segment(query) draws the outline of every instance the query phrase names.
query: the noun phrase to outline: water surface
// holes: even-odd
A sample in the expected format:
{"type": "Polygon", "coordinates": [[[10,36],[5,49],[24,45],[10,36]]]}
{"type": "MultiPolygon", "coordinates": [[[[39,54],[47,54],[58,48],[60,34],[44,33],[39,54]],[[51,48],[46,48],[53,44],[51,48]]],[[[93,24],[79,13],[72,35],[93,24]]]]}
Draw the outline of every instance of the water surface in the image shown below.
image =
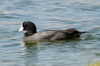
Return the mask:
{"type": "Polygon", "coordinates": [[[53,0],[0,0],[0,65],[3,66],[87,66],[87,64],[91,63],[100,62],[100,51],[99,53],[100,47],[100,21],[100,1],[98,0],[81,0],[83,1],[77,0],[53,0]],[[18,33],[18,28],[19,30],[20,24],[24,21],[31,21],[35,23],[37,27],[38,31],[49,30],[58,29],[62,29],[75,28],[79,30],[86,31],[86,33],[79,38],[81,39],[77,39],[68,41],[58,41],[50,42],[48,41],[38,42],[34,44],[27,45],[23,45],[22,38],[22,36],[24,32],[18,33]]]}

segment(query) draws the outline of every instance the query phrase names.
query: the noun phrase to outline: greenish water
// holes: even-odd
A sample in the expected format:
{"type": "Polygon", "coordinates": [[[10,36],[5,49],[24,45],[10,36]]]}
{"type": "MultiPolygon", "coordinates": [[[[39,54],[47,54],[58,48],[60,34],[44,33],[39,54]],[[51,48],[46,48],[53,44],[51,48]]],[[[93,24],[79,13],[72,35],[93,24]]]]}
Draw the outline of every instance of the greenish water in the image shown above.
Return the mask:
{"type": "Polygon", "coordinates": [[[90,63],[100,62],[100,19],[100,1],[98,0],[81,0],[83,1],[77,0],[0,0],[0,66],[85,66],[90,63]],[[56,41],[52,42],[46,41],[40,42],[34,43],[36,44],[23,45],[22,40],[22,34],[23,36],[24,32],[19,33],[18,30],[20,26],[20,24],[24,21],[30,21],[34,22],[37,26],[38,31],[58,29],[62,29],[75,28],[79,30],[86,31],[86,33],[79,38],[81,39],[77,39],[68,41],[56,41]]]}

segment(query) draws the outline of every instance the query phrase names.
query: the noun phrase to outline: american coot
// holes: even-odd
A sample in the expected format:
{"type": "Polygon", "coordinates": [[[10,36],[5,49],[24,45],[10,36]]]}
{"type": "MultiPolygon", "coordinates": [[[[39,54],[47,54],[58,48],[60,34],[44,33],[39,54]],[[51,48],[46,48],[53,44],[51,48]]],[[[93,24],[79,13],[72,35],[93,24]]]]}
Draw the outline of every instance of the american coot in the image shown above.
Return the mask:
{"type": "Polygon", "coordinates": [[[82,34],[86,32],[81,32],[73,28],[72,28],[65,30],[49,30],[41,32],[37,32],[37,30],[35,24],[29,21],[24,21],[20,29],[19,28],[19,32],[23,30],[24,30],[28,31],[24,34],[23,39],[24,42],[33,42],[35,40],[57,40],[70,39],[81,37],[79,36],[82,34]]]}

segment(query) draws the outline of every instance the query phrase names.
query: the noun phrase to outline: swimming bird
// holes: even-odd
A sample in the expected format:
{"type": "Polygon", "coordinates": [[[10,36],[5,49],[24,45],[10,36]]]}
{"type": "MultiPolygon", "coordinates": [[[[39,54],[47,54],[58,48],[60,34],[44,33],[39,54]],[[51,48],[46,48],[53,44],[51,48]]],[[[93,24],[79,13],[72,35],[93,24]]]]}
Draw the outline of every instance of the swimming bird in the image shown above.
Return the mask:
{"type": "Polygon", "coordinates": [[[79,31],[74,28],[70,28],[65,30],[48,30],[40,32],[37,32],[37,29],[35,24],[30,21],[24,21],[23,24],[22,23],[20,30],[19,28],[19,32],[23,30],[27,31],[26,32],[25,34],[24,32],[23,40],[25,43],[28,42],[29,42],[29,43],[34,41],[37,40],[61,40],[68,39],[79,38],[81,34],[86,33],[83,31],[79,31]]]}

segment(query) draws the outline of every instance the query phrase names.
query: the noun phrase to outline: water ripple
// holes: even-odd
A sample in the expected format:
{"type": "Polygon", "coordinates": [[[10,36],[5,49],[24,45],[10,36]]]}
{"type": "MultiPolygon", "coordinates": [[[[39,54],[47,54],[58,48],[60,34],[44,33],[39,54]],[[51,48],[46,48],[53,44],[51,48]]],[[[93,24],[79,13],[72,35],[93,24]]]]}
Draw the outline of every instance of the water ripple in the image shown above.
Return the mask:
{"type": "Polygon", "coordinates": [[[0,43],[0,60],[1,58],[0,63],[3,66],[48,66],[46,65],[53,66],[77,66],[84,66],[89,63],[95,62],[99,62],[99,54],[100,54],[98,50],[100,50],[100,26],[100,12],[100,1],[98,0],[74,0],[68,0],[70,1],[64,0],[15,0],[0,0],[0,43]],[[48,42],[50,41],[38,42],[36,43],[31,45],[31,44],[22,46],[22,36],[24,32],[20,33],[18,33],[18,28],[19,30],[20,24],[24,21],[31,21],[35,23],[37,27],[37,30],[40,31],[57,29],[61,29],[75,28],[81,31],[86,31],[86,33],[82,35],[79,39],[68,40],[60,41],[48,42]]]}

